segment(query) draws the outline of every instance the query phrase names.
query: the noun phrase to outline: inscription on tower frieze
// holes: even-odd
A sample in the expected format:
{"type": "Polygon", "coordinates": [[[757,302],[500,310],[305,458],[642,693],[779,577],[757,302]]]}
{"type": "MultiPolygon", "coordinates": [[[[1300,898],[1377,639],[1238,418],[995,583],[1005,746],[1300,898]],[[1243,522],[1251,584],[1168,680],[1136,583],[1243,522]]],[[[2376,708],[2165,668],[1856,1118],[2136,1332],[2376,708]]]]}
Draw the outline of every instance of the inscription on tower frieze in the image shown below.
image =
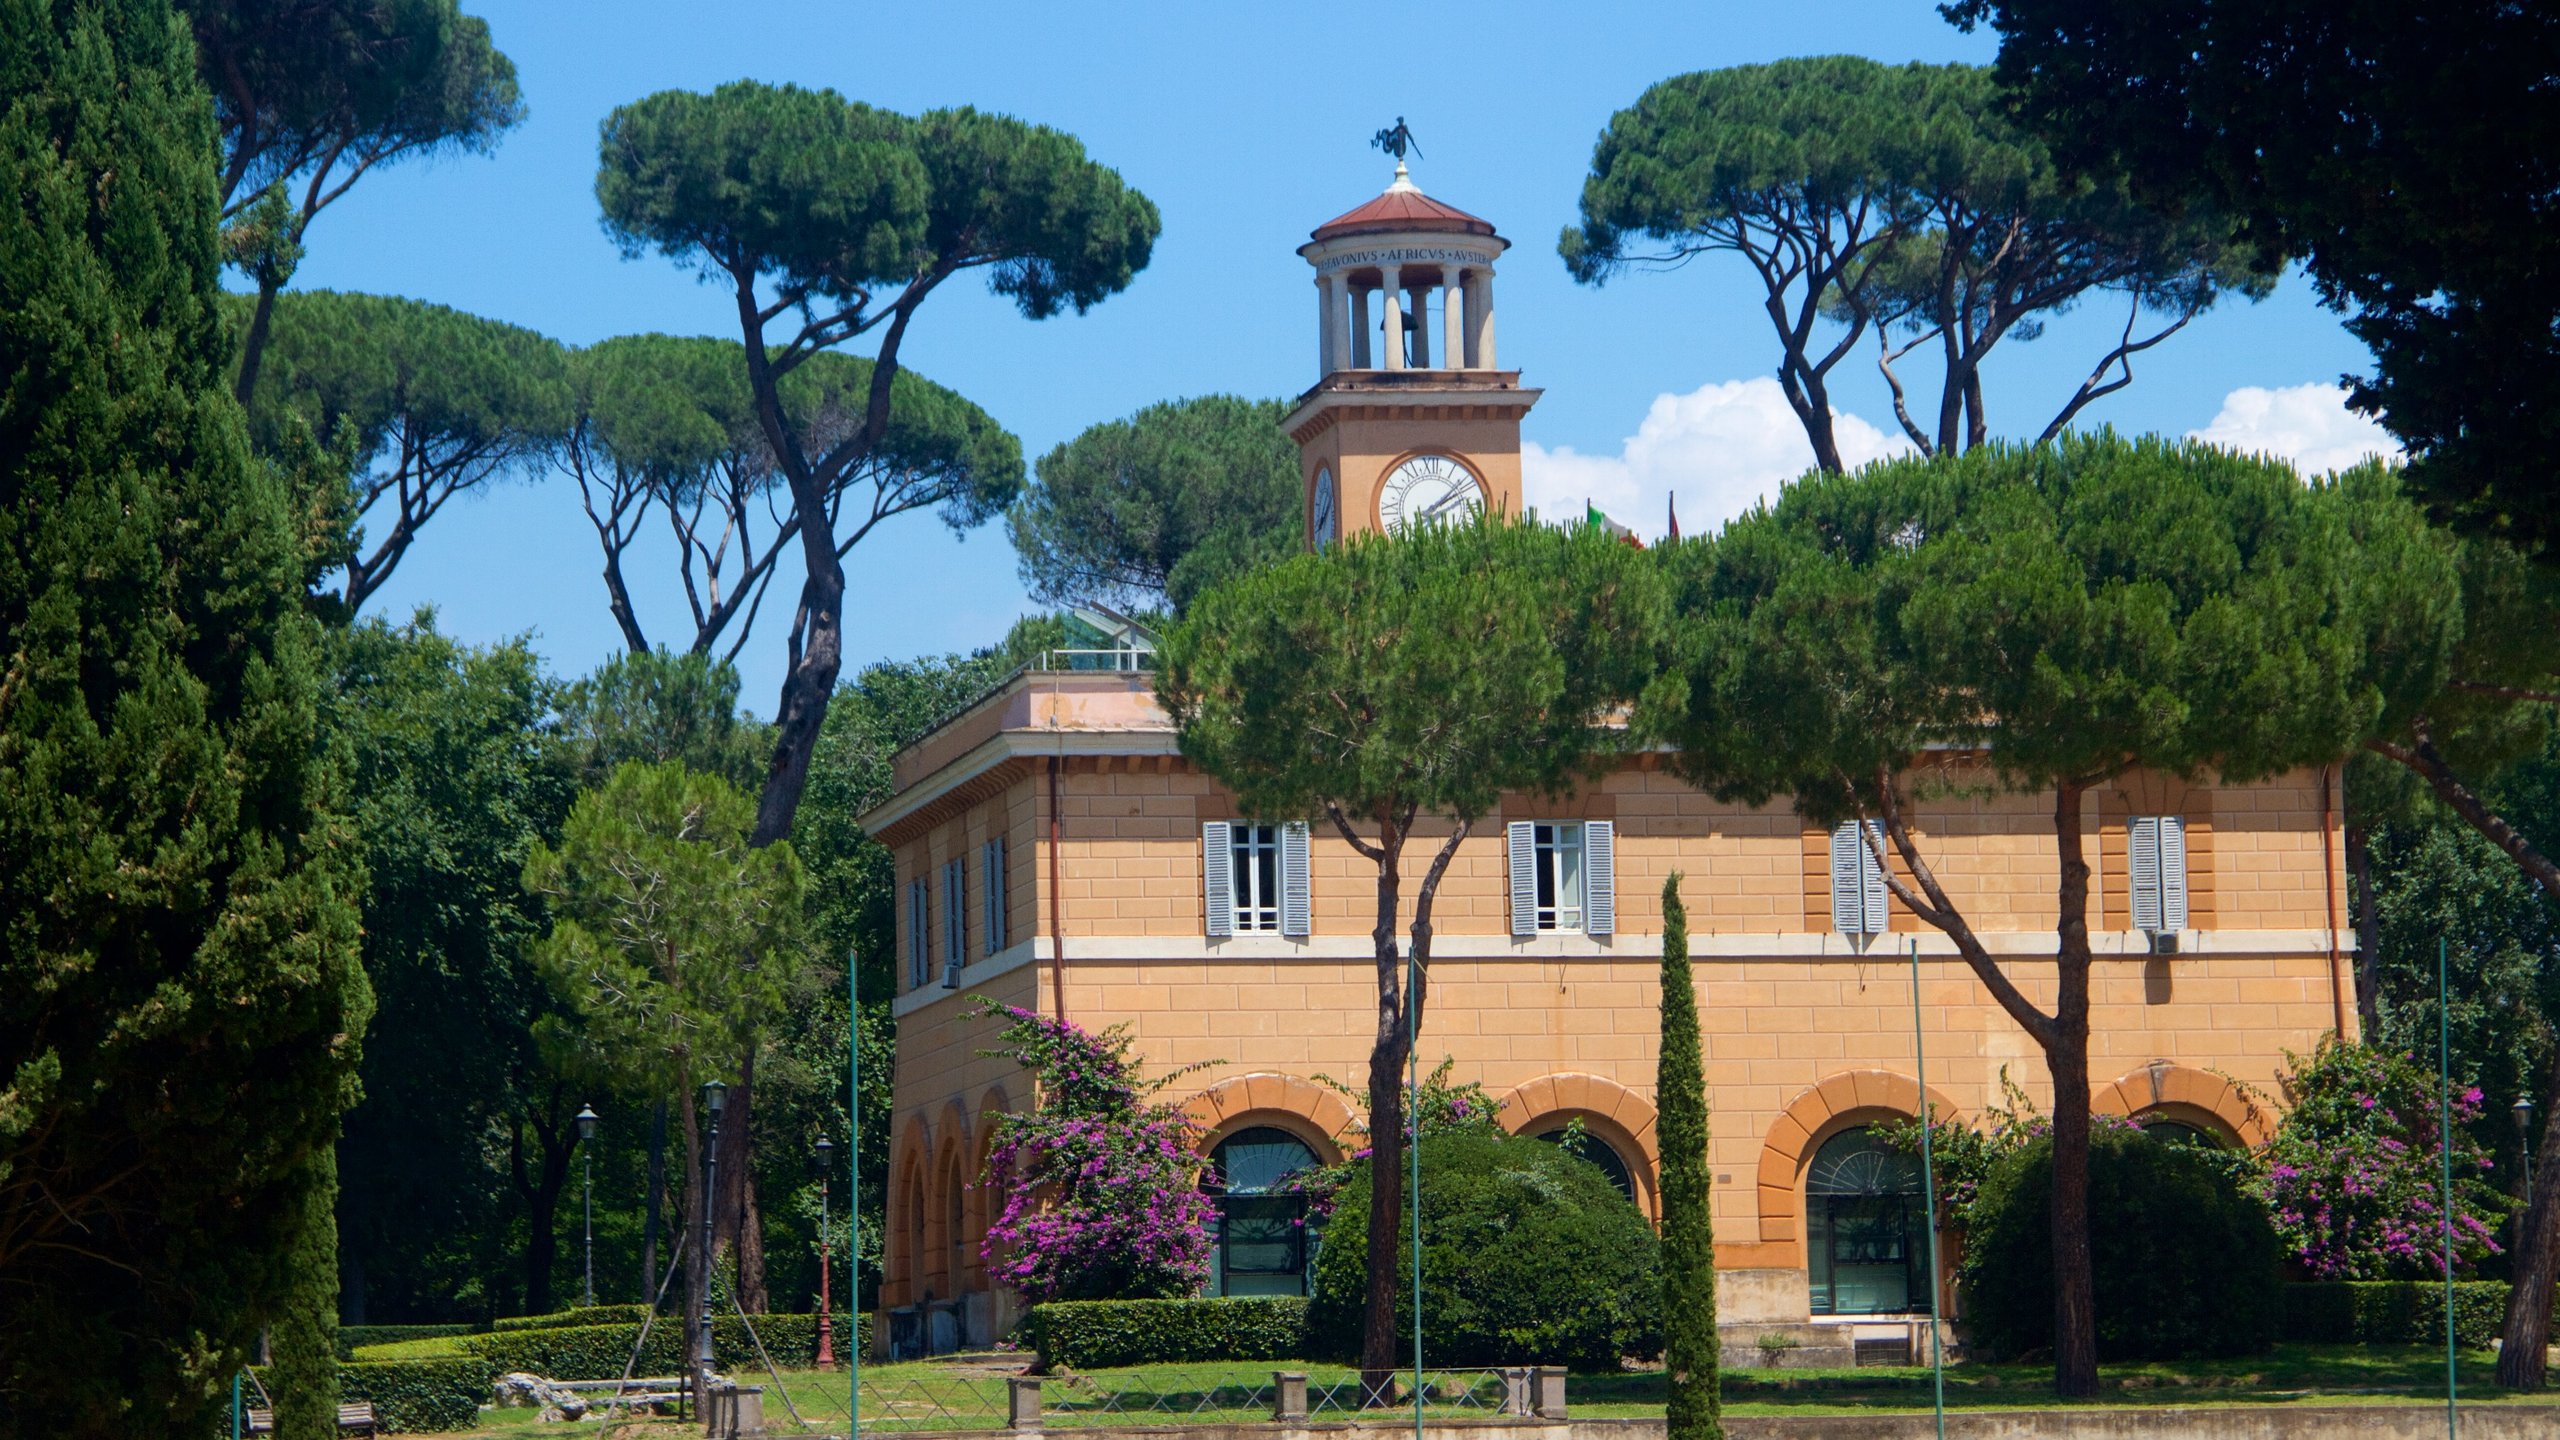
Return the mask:
{"type": "Polygon", "coordinates": [[[1491,257],[1490,248],[1429,247],[1413,246],[1381,248],[1340,253],[1326,257],[1317,265],[1320,272],[1393,264],[1420,263],[1487,263],[1491,257]]]}

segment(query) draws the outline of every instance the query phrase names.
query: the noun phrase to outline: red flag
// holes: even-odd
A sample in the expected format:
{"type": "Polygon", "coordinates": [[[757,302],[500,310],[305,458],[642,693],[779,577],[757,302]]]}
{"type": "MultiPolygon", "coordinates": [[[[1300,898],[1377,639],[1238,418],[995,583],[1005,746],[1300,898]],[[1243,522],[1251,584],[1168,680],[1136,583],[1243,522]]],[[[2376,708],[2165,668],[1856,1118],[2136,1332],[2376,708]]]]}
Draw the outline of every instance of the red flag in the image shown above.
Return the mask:
{"type": "Polygon", "coordinates": [[[1677,519],[1676,508],[1676,495],[1668,497],[1669,522],[1668,527],[1668,539],[1676,541],[1680,538],[1680,531],[1677,519]]]}

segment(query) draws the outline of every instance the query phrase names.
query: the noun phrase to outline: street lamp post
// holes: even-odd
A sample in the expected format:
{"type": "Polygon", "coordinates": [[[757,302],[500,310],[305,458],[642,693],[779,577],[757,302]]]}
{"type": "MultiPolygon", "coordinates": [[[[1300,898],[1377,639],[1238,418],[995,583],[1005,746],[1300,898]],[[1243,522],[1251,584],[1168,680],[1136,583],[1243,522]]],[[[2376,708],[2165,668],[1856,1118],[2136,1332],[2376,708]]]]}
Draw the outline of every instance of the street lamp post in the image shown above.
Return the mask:
{"type": "Polygon", "coordinates": [[[589,1144],[594,1138],[600,1118],[589,1104],[574,1117],[584,1170],[585,1274],[583,1304],[591,1309],[595,1304],[593,1265],[592,1186],[592,1154],[589,1144]]]}
{"type": "Polygon", "coordinates": [[[2523,1202],[2528,1209],[2531,1205],[2533,1177],[2531,1147],[2531,1123],[2535,1104],[2528,1096],[2519,1098],[2511,1108],[2511,1115],[2522,1145],[2523,1202]]]}
{"type": "Polygon", "coordinates": [[[708,1138],[704,1151],[704,1172],[698,1257],[701,1268],[702,1299],[694,1360],[696,1372],[695,1386],[698,1403],[707,1403],[708,1390],[716,1365],[713,1340],[714,1222],[719,1124],[725,1101],[726,1084],[714,1078],[703,1085],[703,1096],[708,1118],[708,1138]]]}
{"type": "Polygon", "coordinates": [[[831,1371],[835,1364],[832,1343],[830,1280],[829,1183],[833,1144],[823,1135],[816,1140],[815,1145],[821,1176],[821,1226],[819,1234],[819,1255],[821,1263],[821,1290],[818,1317],[818,1340],[815,1363],[820,1370],[831,1371]]]}

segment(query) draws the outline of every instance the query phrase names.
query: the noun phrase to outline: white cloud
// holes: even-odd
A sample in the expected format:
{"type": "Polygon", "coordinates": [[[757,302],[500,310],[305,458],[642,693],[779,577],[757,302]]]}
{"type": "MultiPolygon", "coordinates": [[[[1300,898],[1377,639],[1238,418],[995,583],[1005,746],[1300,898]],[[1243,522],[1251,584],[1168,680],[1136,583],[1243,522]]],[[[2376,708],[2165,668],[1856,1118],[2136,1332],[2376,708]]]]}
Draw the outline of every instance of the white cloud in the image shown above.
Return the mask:
{"type": "Polygon", "coordinates": [[[2347,391],[2339,385],[2313,383],[2272,389],[2252,386],[2232,390],[2212,422],[2188,437],[2243,453],[2269,455],[2289,461],[2305,476],[2315,476],[2349,468],[2376,454],[2395,464],[2404,456],[2383,426],[2347,408],[2347,391]]]}
{"type": "MultiPolygon", "coordinates": [[[[1775,379],[1761,377],[1703,385],[1688,394],[1660,394],[1618,456],[1584,455],[1570,448],[1523,444],[1525,502],[1550,520],[1579,516],[1586,500],[1651,539],[1664,533],[1668,500],[1676,497],[1684,534],[1710,533],[1812,466],[1811,446],[1775,379]]],[[[1834,412],[1835,436],[1845,462],[1853,468],[1878,458],[1910,452],[1909,444],[1855,416],[1834,412]]]]}

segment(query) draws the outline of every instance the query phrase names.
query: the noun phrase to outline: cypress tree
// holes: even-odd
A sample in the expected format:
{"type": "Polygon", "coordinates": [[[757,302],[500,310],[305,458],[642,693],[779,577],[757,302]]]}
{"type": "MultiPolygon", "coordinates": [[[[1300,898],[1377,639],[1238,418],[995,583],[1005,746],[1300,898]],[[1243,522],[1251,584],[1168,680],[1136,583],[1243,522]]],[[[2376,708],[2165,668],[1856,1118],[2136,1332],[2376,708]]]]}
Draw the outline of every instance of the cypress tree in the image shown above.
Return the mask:
{"type": "Polygon", "coordinates": [[[1657,1132],[1662,1210],[1662,1306],[1665,1362],[1668,1378],[1667,1440],[1721,1440],[1720,1387],[1710,1181],[1707,1156],[1708,1126],[1699,1020],[1689,961],[1685,910],[1679,894],[1680,874],[1674,871],[1664,883],[1657,1108],[1657,1132]]]}
{"type": "Polygon", "coordinates": [[[280,1320],[352,1078],[370,998],[358,962],[353,849],[328,804],[330,773],[316,711],[319,633],[304,604],[300,544],[282,480],[253,458],[228,384],[229,346],[216,311],[215,122],[186,31],[162,0],[0,0],[0,228],[0,858],[0,1253],[0,1438],[213,1434],[228,1382],[261,1326],[280,1320]]]}

